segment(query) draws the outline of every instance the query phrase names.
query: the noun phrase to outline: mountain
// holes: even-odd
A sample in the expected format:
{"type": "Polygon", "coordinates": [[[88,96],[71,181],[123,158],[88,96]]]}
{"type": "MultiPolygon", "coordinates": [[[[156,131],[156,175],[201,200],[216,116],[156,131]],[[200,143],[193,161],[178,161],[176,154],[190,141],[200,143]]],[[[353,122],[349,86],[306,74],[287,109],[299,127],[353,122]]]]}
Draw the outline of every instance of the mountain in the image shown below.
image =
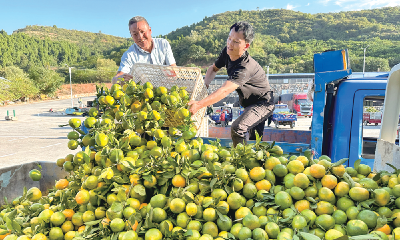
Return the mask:
{"type": "Polygon", "coordinates": [[[314,53],[332,49],[349,48],[353,70],[362,71],[363,49],[367,46],[366,69],[370,71],[387,71],[394,65],[400,62],[400,49],[399,45],[400,37],[400,7],[387,7],[389,8],[332,13],[309,14],[291,10],[277,9],[258,11],[245,11],[241,10],[217,14],[210,17],[206,17],[200,22],[180,28],[164,36],[171,41],[173,51],[179,65],[191,64],[198,65],[208,65],[212,63],[225,45],[230,26],[237,21],[247,21],[252,24],[256,32],[256,36],[248,52],[263,66],[270,65],[270,69],[273,73],[296,72],[312,72],[312,59],[314,53]]]}
{"type": "MultiPolygon", "coordinates": [[[[169,40],[178,65],[185,66],[200,66],[203,70],[213,63],[226,44],[226,40],[231,25],[240,20],[249,22],[255,27],[256,36],[249,50],[250,55],[259,62],[261,66],[270,66],[270,73],[307,72],[313,72],[313,54],[327,50],[349,48],[352,71],[362,71],[364,48],[366,48],[366,71],[387,71],[400,61],[400,7],[388,7],[388,8],[332,13],[309,14],[296,11],[280,9],[274,9],[258,11],[245,11],[241,10],[226,12],[207,17],[197,23],[177,29],[163,37],[169,40]]],[[[0,68],[5,66],[14,65],[26,69],[33,65],[63,66],[67,64],[78,68],[95,69],[98,65],[97,60],[103,58],[112,60],[118,65],[123,52],[134,42],[130,39],[112,36],[106,34],[64,29],[53,26],[28,26],[9,35],[0,30],[0,52],[5,53],[0,56],[0,68]]],[[[222,70],[222,74],[227,73],[222,70]]]]}

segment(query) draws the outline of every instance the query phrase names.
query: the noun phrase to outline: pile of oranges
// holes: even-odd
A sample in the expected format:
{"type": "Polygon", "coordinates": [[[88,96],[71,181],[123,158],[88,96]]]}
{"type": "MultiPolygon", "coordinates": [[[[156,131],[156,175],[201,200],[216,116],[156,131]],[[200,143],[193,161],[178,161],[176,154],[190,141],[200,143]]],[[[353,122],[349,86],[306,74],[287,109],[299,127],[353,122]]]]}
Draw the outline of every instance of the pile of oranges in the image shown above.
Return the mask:
{"type": "Polygon", "coordinates": [[[371,168],[357,161],[354,167],[345,167],[346,158],[333,164],[328,156],[322,156],[316,160],[309,149],[299,156],[284,154],[279,146],[257,140],[256,143],[228,148],[221,146],[218,140],[206,143],[200,138],[195,138],[196,131],[186,106],[189,99],[188,93],[179,87],[154,89],[150,83],[139,85],[133,82],[123,86],[113,85],[111,89],[98,89],[98,106],[90,109],[89,116],[83,122],[76,118],[70,119],[69,124],[73,130],[68,134],[70,150],[82,147],[82,151],[57,160],[57,164],[70,174],[58,181],[45,197],[38,188],[31,188],[11,202],[0,207],[0,240],[48,239],[53,240],[91,239],[130,240],[188,239],[192,240],[223,239],[333,240],[346,235],[360,239],[400,239],[400,202],[400,177],[398,172],[371,173],[371,168]],[[181,126],[164,127],[167,111],[173,113],[174,118],[181,121],[181,126]]]}

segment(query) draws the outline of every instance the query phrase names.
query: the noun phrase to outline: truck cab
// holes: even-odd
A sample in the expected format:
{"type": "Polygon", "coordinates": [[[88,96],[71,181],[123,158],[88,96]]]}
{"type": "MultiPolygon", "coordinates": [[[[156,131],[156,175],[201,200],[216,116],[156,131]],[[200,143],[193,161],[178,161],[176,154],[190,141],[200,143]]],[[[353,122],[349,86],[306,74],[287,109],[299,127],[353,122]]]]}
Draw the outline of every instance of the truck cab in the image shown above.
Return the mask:
{"type": "Polygon", "coordinates": [[[379,129],[377,134],[369,136],[363,124],[364,102],[370,99],[384,99],[388,77],[387,73],[375,77],[355,78],[349,78],[352,72],[348,64],[348,54],[347,50],[326,52],[314,55],[315,82],[314,103],[311,142],[311,147],[314,151],[316,155],[329,155],[334,163],[343,158],[350,158],[347,162],[348,166],[353,166],[356,160],[361,159],[361,163],[369,165],[373,169],[376,143],[379,136],[379,129]]]}

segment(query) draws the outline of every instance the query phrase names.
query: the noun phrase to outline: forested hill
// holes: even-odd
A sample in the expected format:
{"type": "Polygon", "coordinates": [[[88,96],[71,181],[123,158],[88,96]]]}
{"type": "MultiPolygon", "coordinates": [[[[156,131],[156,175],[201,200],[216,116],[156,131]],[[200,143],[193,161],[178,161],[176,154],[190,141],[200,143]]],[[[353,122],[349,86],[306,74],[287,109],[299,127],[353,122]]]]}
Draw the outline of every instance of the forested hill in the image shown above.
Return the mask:
{"type": "Polygon", "coordinates": [[[255,39],[249,50],[250,55],[259,62],[261,66],[269,65],[272,73],[303,72],[313,72],[312,59],[314,53],[332,49],[349,48],[353,71],[362,71],[363,49],[368,46],[366,62],[366,71],[388,71],[391,67],[400,62],[400,7],[389,7],[380,9],[334,13],[309,14],[290,10],[276,9],[258,11],[236,11],[223,13],[204,18],[201,22],[175,30],[164,37],[170,40],[178,65],[192,64],[204,66],[213,62],[226,43],[226,39],[228,35],[230,26],[237,21],[248,21],[254,26],[256,33],[255,39]]]}
{"type": "Polygon", "coordinates": [[[24,33],[30,36],[38,38],[42,40],[47,39],[53,41],[66,41],[77,45],[81,48],[86,49],[91,52],[91,54],[95,55],[99,54],[103,55],[104,53],[108,54],[117,49],[118,50],[121,48],[126,48],[133,44],[132,40],[128,38],[124,38],[105,34],[101,33],[94,33],[85,31],[71,30],[59,28],[55,25],[51,27],[47,26],[29,25],[24,28],[14,31],[13,34],[24,33]]]}
{"type": "Polygon", "coordinates": [[[274,9],[258,11],[241,11],[227,12],[204,18],[201,22],[180,28],[165,36],[169,39],[175,40],[180,37],[190,35],[192,31],[196,31],[199,35],[208,35],[214,36],[222,31],[226,32],[233,23],[239,21],[247,21],[253,25],[257,33],[264,35],[270,35],[275,37],[284,43],[314,39],[319,40],[365,40],[371,38],[377,37],[381,39],[400,40],[400,7],[387,7],[389,8],[333,13],[328,13],[312,14],[289,10],[279,9],[274,9]]]}

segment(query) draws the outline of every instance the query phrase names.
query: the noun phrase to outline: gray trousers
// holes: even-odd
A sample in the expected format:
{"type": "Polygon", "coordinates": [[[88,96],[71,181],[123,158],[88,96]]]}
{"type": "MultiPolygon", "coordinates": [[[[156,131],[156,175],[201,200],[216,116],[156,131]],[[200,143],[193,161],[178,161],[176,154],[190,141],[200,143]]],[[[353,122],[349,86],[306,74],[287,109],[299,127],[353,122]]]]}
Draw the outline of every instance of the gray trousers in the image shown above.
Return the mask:
{"type": "Polygon", "coordinates": [[[262,137],[264,129],[265,122],[271,114],[272,115],[275,108],[274,104],[270,104],[266,99],[265,101],[261,101],[257,103],[244,108],[244,112],[232,123],[231,130],[231,135],[234,147],[239,143],[246,144],[246,139],[245,135],[249,130],[249,140],[255,140],[256,138],[255,131],[262,137]]]}

